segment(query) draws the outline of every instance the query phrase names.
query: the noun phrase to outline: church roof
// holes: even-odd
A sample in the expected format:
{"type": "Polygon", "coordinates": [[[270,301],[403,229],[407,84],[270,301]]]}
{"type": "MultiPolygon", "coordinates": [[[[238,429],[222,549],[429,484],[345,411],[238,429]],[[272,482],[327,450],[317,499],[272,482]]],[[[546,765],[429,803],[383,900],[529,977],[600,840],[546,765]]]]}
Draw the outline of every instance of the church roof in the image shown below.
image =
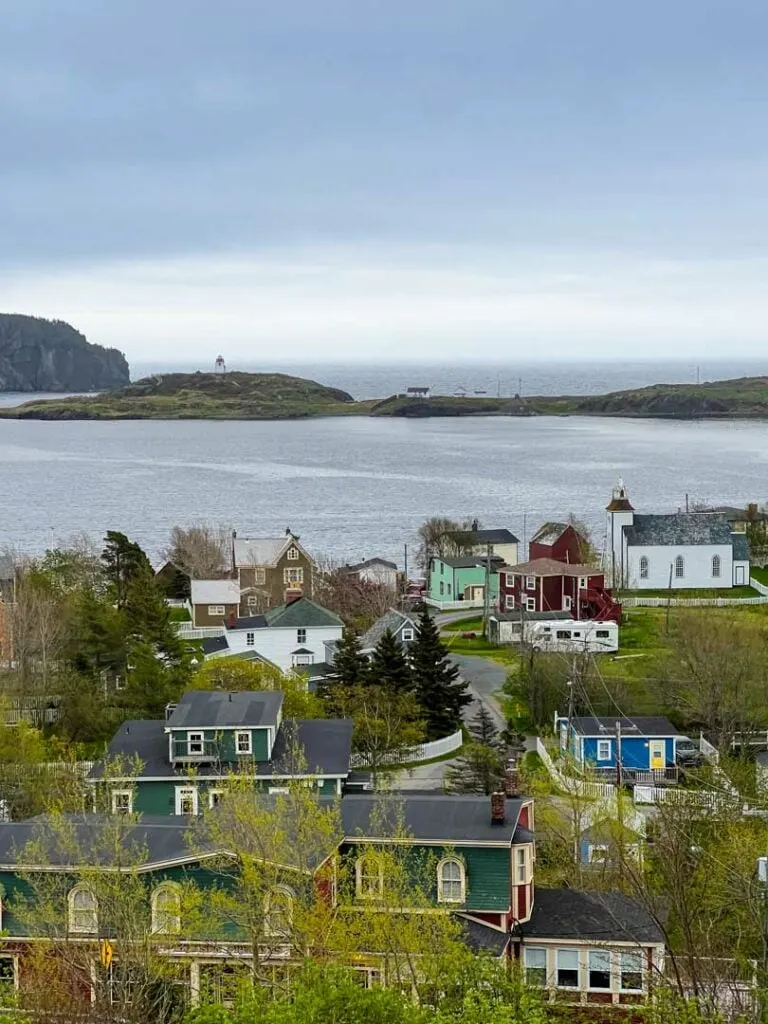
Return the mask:
{"type": "Polygon", "coordinates": [[[624,527],[628,546],[667,546],[732,545],[738,535],[733,534],[728,520],[723,516],[694,513],[661,514],[635,515],[633,524],[624,527]]]}

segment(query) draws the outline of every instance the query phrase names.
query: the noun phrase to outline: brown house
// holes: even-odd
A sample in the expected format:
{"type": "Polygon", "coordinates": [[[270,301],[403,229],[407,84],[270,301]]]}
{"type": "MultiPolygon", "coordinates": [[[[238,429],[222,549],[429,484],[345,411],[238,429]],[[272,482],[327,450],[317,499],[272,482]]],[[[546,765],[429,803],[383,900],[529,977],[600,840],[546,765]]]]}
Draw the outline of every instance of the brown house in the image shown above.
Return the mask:
{"type": "Polygon", "coordinates": [[[239,583],[233,580],[191,580],[191,599],[193,627],[198,628],[223,625],[238,614],[240,595],[239,583]]]}
{"type": "Polygon", "coordinates": [[[292,598],[302,596],[311,599],[313,594],[313,561],[300,544],[297,536],[286,530],[285,536],[278,538],[240,538],[233,531],[232,542],[232,566],[240,587],[240,616],[246,616],[281,605],[292,598]]]}

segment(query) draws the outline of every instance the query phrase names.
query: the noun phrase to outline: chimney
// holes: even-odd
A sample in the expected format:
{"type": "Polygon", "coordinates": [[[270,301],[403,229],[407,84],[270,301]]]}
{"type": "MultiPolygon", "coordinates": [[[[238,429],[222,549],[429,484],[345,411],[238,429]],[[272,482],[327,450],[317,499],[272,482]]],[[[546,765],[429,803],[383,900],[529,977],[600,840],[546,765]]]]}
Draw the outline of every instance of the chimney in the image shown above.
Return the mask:
{"type": "Polygon", "coordinates": [[[757,517],[758,508],[756,503],[749,503],[747,507],[747,518],[750,520],[755,520],[757,517]]]}
{"type": "Polygon", "coordinates": [[[286,536],[292,536],[290,527],[286,527],[286,528],[285,532],[286,536]]]}
{"type": "Polygon", "coordinates": [[[502,826],[505,822],[505,793],[497,791],[490,794],[491,808],[491,825],[502,826]]]}
{"type": "Polygon", "coordinates": [[[303,592],[299,590],[290,590],[285,592],[285,604],[290,605],[294,603],[298,600],[303,596],[303,592]]]}
{"type": "Polygon", "coordinates": [[[471,531],[473,532],[477,532],[479,527],[478,519],[474,518],[471,525],[471,531]]]}
{"type": "Polygon", "coordinates": [[[508,765],[505,770],[504,781],[504,790],[506,798],[511,798],[519,796],[518,772],[516,766],[508,765]]]}
{"type": "Polygon", "coordinates": [[[230,628],[235,628],[236,624],[236,615],[234,610],[231,610],[229,615],[228,624],[230,628]]]}

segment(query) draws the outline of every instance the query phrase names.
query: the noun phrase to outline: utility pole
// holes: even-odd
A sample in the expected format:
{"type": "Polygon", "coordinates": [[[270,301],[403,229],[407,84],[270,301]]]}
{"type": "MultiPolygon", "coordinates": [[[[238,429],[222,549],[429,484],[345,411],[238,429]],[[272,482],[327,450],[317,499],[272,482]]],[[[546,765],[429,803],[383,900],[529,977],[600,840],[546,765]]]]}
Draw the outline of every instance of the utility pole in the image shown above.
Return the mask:
{"type": "Polygon", "coordinates": [[[622,741],[621,722],[617,720],[615,724],[616,730],[616,776],[617,796],[622,784],[622,749],[621,745],[622,741]]]}
{"type": "Polygon", "coordinates": [[[490,569],[492,545],[489,542],[486,547],[485,587],[484,588],[484,633],[487,638],[489,630],[490,604],[490,591],[491,569],[490,569]]]}
{"type": "Polygon", "coordinates": [[[670,562],[668,588],[668,595],[666,613],[666,633],[669,634],[670,622],[670,614],[672,594],[673,563],[670,562]]]}
{"type": "Polygon", "coordinates": [[[408,547],[407,542],[404,546],[404,574],[406,586],[408,582],[408,547]]]}

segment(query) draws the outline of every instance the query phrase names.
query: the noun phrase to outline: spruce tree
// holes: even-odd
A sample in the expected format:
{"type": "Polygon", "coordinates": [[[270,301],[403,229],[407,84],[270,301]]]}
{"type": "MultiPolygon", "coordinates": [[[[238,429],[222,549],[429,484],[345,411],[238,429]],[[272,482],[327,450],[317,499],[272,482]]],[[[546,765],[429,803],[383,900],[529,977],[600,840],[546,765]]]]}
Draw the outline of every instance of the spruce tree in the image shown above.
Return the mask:
{"type": "Polygon", "coordinates": [[[467,691],[467,683],[459,679],[459,670],[450,660],[448,649],[441,641],[436,624],[426,608],[421,612],[416,639],[410,644],[410,654],[414,680],[416,697],[424,709],[427,726],[428,739],[442,738],[461,726],[462,709],[473,700],[467,691]]]}
{"type": "Polygon", "coordinates": [[[394,693],[406,693],[413,692],[414,686],[414,680],[411,666],[401,644],[395,637],[391,631],[387,629],[381,637],[374,651],[370,665],[369,682],[383,687],[394,693]]]}
{"type": "Polygon", "coordinates": [[[342,639],[339,641],[333,663],[333,670],[328,677],[328,682],[349,687],[363,684],[367,679],[370,667],[368,659],[363,653],[359,634],[353,627],[346,627],[343,632],[342,639]]]}
{"type": "Polygon", "coordinates": [[[484,704],[478,701],[478,710],[468,724],[468,730],[474,742],[495,750],[502,756],[505,751],[505,746],[491,715],[484,704]]]}
{"type": "Polygon", "coordinates": [[[461,753],[446,770],[446,785],[449,790],[462,793],[483,793],[487,795],[502,788],[504,781],[504,766],[502,754],[494,747],[473,741],[464,745],[461,753]]]}
{"type": "Polygon", "coordinates": [[[152,573],[151,564],[146,554],[137,543],[130,541],[126,535],[117,531],[108,531],[105,538],[105,546],[101,555],[105,575],[111,586],[115,603],[118,609],[122,609],[125,604],[130,584],[139,571],[146,570],[152,573]]]}

